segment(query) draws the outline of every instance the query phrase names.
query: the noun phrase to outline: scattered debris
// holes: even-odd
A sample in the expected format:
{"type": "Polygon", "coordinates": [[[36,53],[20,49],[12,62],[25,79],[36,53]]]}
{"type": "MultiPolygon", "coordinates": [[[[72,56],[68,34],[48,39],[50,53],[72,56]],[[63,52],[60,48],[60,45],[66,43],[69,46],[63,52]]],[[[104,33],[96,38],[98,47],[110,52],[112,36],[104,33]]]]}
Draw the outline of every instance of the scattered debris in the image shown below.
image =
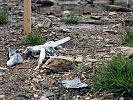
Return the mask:
{"type": "Polygon", "coordinates": [[[11,67],[17,64],[21,64],[23,61],[23,59],[20,54],[18,50],[15,51],[9,48],[8,50],[7,57],[8,58],[7,65],[9,67],[11,67]]]}
{"type": "Polygon", "coordinates": [[[51,55],[49,56],[57,55],[58,54],[56,50],[54,48],[70,40],[70,37],[65,37],[67,38],[64,38],[60,40],[53,42],[55,41],[51,41],[44,43],[46,44],[31,47],[31,46],[26,48],[26,51],[25,49],[24,54],[29,55],[33,55],[31,54],[35,52],[38,53],[40,52],[40,55],[38,65],[35,69],[38,69],[40,65],[43,61],[45,58],[45,57],[51,55]],[[48,52],[49,55],[45,55],[44,51],[45,52],[48,52]]]}
{"type": "Polygon", "coordinates": [[[75,89],[84,88],[88,87],[88,85],[84,83],[82,83],[78,77],[76,77],[72,80],[63,80],[62,82],[63,86],[69,89],[75,89]]]}

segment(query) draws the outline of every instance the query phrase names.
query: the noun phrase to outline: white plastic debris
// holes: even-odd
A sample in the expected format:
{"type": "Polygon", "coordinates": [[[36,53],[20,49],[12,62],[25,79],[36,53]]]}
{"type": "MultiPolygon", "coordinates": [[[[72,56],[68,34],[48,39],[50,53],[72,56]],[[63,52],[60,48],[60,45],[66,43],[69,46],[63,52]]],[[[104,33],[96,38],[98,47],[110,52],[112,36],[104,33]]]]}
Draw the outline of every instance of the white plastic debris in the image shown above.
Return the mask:
{"type": "Polygon", "coordinates": [[[9,48],[8,51],[7,55],[8,59],[7,64],[8,67],[11,67],[17,64],[19,64],[23,62],[23,59],[17,49],[16,51],[15,51],[9,48]]]}
{"type": "Polygon", "coordinates": [[[48,56],[54,56],[58,55],[58,50],[57,52],[54,48],[70,40],[70,37],[65,37],[65,38],[55,41],[51,41],[44,43],[46,44],[35,46],[31,46],[27,47],[25,51],[24,50],[24,54],[29,55],[31,55],[34,51],[35,53],[40,52],[40,55],[38,65],[35,69],[39,68],[40,64],[42,63],[46,56],[46,53],[43,52],[47,52],[48,54],[48,56]]]}
{"type": "Polygon", "coordinates": [[[80,79],[77,77],[76,77],[72,80],[63,80],[62,82],[63,86],[69,89],[71,89],[84,88],[88,86],[88,85],[84,83],[81,83],[80,79]]]}

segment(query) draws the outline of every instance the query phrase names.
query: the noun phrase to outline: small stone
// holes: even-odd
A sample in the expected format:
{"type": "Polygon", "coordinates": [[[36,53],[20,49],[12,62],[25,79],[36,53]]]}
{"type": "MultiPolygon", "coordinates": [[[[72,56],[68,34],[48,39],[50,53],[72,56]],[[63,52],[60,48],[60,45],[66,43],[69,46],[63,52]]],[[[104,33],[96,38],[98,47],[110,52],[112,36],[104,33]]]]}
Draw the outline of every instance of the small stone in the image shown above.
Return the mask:
{"type": "Polygon", "coordinates": [[[117,13],[115,12],[110,12],[109,14],[110,16],[117,15],[117,13]]]}
{"type": "Polygon", "coordinates": [[[91,16],[92,19],[99,20],[101,19],[101,16],[91,16]]]}
{"type": "Polygon", "coordinates": [[[97,62],[99,61],[96,59],[88,59],[89,62],[94,62],[92,63],[97,62]]]}
{"type": "Polygon", "coordinates": [[[119,24],[113,25],[112,28],[119,28],[123,25],[120,23],[119,24]]]}
{"type": "Polygon", "coordinates": [[[124,100],[124,97],[120,97],[119,100],[124,100]]]}
{"type": "Polygon", "coordinates": [[[65,11],[63,11],[62,14],[63,17],[67,17],[71,15],[71,12],[67,10],[65,11]]]}
{"type": "Polygon", "coordinates": [[[86,97],[85,100],[90,100],[91,98],[90,97],[86,97]]]}
{"type": "Polygon", "coordinates": [[[0,73],[0,77],[6,74],[1,72],[0,73]]]}
{"type": "Polygon", "coordinates": [[[119,48],[123,55],[124,55],[129,58],[132,58],[133,56],[133,47],[118,47],[118,50],[119,48]]]}
{"type": "Polygon", "coordinates": [[[45,18],[43,22],[36,25],[38,26],[35,27],[40,28],[44,28],[45,29],[50,28],[51,24],[52,26],[52,22],[49,18],[45,18]]]}
{"type": "Polygon", "coordinates": [[[39,96],[36,94],[34,94],[34,97],[37,98],[39,96]]]}
{"type": "Polygon", "coordinates": [[[103,32],[112,33],[112,34],[116,34],[119,33],[115,30],[103,30],[103,32]]]}
{"type": "Polygon", "coordinates": [[[5,97],[5,95],[0,95],[0,99],[6,98],[5,97]]]}
{"type": "Polygon", "coordinates": [[[42,97],[38,100],[50,100],[44,96],[40,96],[42,97]]]}
{"type": "Polygon", "coordinates": [[[49,91],[45,91],[47,92],[43,92],[45,93],[43,94],[45,97],[49,97],[54,96],[54,93],[49,91]]]}

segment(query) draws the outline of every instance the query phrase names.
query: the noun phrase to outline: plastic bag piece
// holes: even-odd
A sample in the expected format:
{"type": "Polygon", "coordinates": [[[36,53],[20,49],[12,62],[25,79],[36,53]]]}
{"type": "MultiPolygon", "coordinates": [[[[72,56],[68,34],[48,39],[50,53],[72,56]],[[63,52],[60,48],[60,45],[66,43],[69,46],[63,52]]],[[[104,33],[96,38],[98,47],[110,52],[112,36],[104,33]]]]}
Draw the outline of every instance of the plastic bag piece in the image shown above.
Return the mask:
{"type": "Polygon", "coordinates": [[[10,67],[14,66],[14,65],[23,63],[23,59],[18,50],[15,51],[9,48],[7,53],[7,57],[8,61],[7,62],[7,66],[10,67]]]}
{"type": "Polygon", "coordinates": [[[73,89],[84,88],[88,86],[87,84],[81,82],[79,78],[77,77],[76,77],[72,80],[63,80],[62,82],[63,86],[69,89],[73,89]]]}

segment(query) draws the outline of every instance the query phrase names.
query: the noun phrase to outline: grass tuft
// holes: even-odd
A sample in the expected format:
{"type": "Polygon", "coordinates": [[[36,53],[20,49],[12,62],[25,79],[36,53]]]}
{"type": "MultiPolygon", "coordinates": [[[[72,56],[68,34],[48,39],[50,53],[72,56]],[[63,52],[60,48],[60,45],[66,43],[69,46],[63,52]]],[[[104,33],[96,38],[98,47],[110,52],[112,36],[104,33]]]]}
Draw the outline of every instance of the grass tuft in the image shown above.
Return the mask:
{"type": "Polygon", "coordinates": [[[128,29],[125,29],[125,31],[123,35],[122,36],[122,40],[123,44],[127,45],[128,46],[133,47],[133,30],[129,29],[131,28],[126,28],[128,29]]]}
{"type": "Polygon", "coordinates": [[[0,24],[6,24],[8,21],[8,12],[3,10],[4,11],[0,11],[0,24]]]}
{"type": "Polygon", "coordinates": [[[65,24],[77,24],[80,20],[80,18],[79,17],[69,16],[71,17],[64,18],[63,21],[65,24]]]}
{"type": "Polygon", "coordinates": [[[114,93],[118,95],[121,95],[125,97],[132,97],[133,95],[133,59],[129,59],[124,57],[120,54],[116,57],[115,57],[110,61],[105,62],[102,66],[99,66],[99,69],[98,67],[96,71],[92,76],[92,80],[91,78],[92,84],[95,90],[101,91],[114,93]]]}
{"type": "Polygon", "coordinates": [[[36,32],[32,32],[30,33],[24,37],[23,37],[19,40],[17,44],[22,45],[28,44],[33,45],[39,45],[44,43],[44,41],[42,37],[38,34],[36,32]]]}

